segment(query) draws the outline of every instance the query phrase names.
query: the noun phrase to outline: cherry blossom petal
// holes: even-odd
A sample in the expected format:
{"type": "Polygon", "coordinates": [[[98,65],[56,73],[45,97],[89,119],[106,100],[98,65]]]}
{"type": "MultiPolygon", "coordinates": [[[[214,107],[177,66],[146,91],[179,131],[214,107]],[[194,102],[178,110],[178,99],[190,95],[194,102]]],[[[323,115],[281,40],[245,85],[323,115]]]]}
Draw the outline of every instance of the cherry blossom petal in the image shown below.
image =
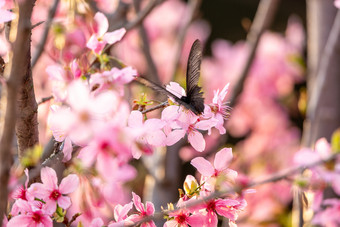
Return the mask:
{"type": "Polygon", "coordinates": [[[173,145],[174,144],[179,141],[179,140],[185,136],[185,131],[181,129],[179,130],[174,130],[167,135],[166,141],[166,145],[169,146],[173,145]]]}
{"type": "Polygon", "coordinates": [[[45,215],[43,216],[42,216],[40,220],[41,220],[42,226],[47,227],[53,227],[53,222],[51,218],[49,216],[45,215]]]}
{"type": "Polygon", "coordinates": [[[191,144],[194,149],[200,152],[202,152],[205,148],[205,141],[203,135],[201,133],[194,131],[190,133],[189,132],[188,139],[189,143],[191,144]]]}
{"type": "Polygon", "coordinates": [[[143,127],[143,117],[141,112],[139,111],[132,111],[128,119],[128,126],[133,128],[142,127],[143,127]]]}
{"type": "Polygon", "coordinates": [[[49,75],[49,79],[59,81],[65,82],[66,81],[65,72],[63,68],[61,66],[57,65],[51,65],[46,67],[46,73],[49,75]]]}
{"type": "Polygon", "coordinates": [[[209,211],[206,216],[205,224],[207,224],[204,226],[209,227],[216,227],[218,223],[218,218],[215,212],[213,211],[209,211]]]}
{"type": "Polygon", "coordinates": [[[108,43],[111,44],[113,44],[121,40],[125,34],[126,33],[126,29],[125,28],[121,28],[121,29],[116,30],[112,32],[106,32],[108,33],[104,34],[103,39],[104,40],[108,43]]]}
{"type": "Polygon", "coordinates": [[[340,0],[335,0],[334,3],[335,7],[339,8],[340,10],[340,0]]]}
{"type": "MultiPolygon", "coordinates": [[[[16,15],[13,13],[7,10],[3,9],[0,9],[0,23],[2,23],[10,21],[16,18],[16,15]]],[[[0,7],[1,8],[1,5],[0,7]]]]}
{"type": "Polygon", "coordinates": [[[146,214],[150,216],[151,215],[153,215],[155,211],[154,204],[150,202],[146,202],[146,214]]]}
{"type": "Polygon", "coordinates": [[[79,177],[75,174],[71,174],[64,178],[63,178],[59,186],[59,191],[63,194],[68,194],[76,190],[79,185],[79,177]]]}
{"type": "Polygon", "coordinates": [[[318,140],[315,145],[315,149],[322,159],[326,159],[330,157],[331,153],[331,147],[330,145],[325,138],[322,138],[318,140]]]}
{"type": "Polygon", "coordinates": [[[161,119],[164,121],[172,121],[178,118],[179,115],[178,106],[174,105],[170,105],[172,106],[169,106],[163,109],[161,116],[161,119]]]}
{"type": "Polygon", "coordinates": [[[95,31],[98,37],[102,37],[107,31],[109,26],[108,21],[106,17],[103,13],[99,12],[97,12],[94,17],[95,23],[96,21],[95,31]]]}
{"type": "Polygon", "coordinates": [[[202,225],[205,221],[205,216],[199,213],[195,213],[197,214],[194,214],[188,217],[187,220],[188,224],[192,227],[198,227],[202,226],[202,225]]]}
{"type": "Polygon", "coordinates": [[[91,223],[89,227],[102,227],[104,224],[103,220],[99,217],[94,219],[91,221],[91,223]]]}
{"type": "Polygon", "coordinates": [[[50,189],[51,190],[57,189],[58,178],[57,177],[55,170],[49,167],[45,167],[41,169],[41,178],[42,182],[46,188],[50,189]]]}
{"type": "Polygon", "coordinates": [[[97,35],[92,35],[86,44],[86,47],[90,49],[96,53],[99,51],[96,51],[99,45],[99,42],[96,36],[97,35]]]}
{"type": "Polygon", "coordinates": [[[64,143],[62,153],[63,151],[64,156],[62,161],[65,162],[69,161],[71,159],[72,155],[73,147],[72,148],[72,143],[69,137],[66,137],[64,143]]]}
{"type": "Polygon", "coordinates": [[[165,145],[166,137],[162,130],[154,130],[147,133],[147,134],[146,138],[148,143],[151,145],[156,146],[163,146],[165,145]]]}
{"type": "Polygon", "coordinates": [[[61,208],[65,209],[69,208],[71,204],[71,200],[70,197],[66,196],[61,196],[61,198],[60,196],[58,200],[58,204],[61,208]]]}
{"type": "Polygon", "coordinates": [[[181,98],[181,97],[186,95],[185,91],[178,83],[174,82],[170,82],[170,84],[168,85],[166,85],[166,90],[167,90],[179,98],[181,98]]]}
{"type": "Polygon", "coordinates": [[[90,92],[88,88],[85,84],[78,80],[70,84],[69,88],[68,89],[68,96],[67,100],[73,110],[75,110],[79,112],[84,111],[84,110],[88,105],[88,103],[90,99],[89,94],[90,92]]]}
{"type": "MultiPolygon", "coordinates": [[[[178,227],[179,225],[177,221],[173,220],[168,220],[170,221],[166,221],[163,226],[164,227],[178,227]]],[[[181,225],[181,227],[184,226],[188,226],[186,225],[181,225]]]]}
{"type": "Polygon", "coordinates": [[[32,221],[33,223],[32,217],[27,215],[17,215],[19,216],[12,217],[7,224],[7,227],[14,227],[23,226],[23,227],[27,226],[27,227],[31,225],[29,224],[33,224],[32,221]]]}
{"type": "Polygon", "coordinates": [[[303,148],[297,152],[294,156],[294,163],[298,164],[299,165],[307,165],[315,162],[319,160],[320,160],[320,158],[319,154],[307,148],[303,148]]]}
{"type": "Polygon", "coordinates": [[[114,217],[117,222],[123,220],[127,218],[127,216],[128,212],[132,209],[133,203],[131,202],[127,204],[126,204],[123,206],[119,204],[115,206],[114,211],[114,217]]]}
{"type": "Polygon", "coordinates": [[[191,162],[191,166],[192,165],[204,176],[210,177],[211,176],[214,174],[214,169],[210,162],[205,159],[202,157],[196,157],[198,158],[194,158],[191,162]]]}
{"type": "Polygon", "coordinates": [[[229,165],[233,157],[232,152],[232,148],[223,148],[218,152],[216,153],[214,161],[214,166],[216,170],[222,171],[222,170],[227,168],[229,165]]]}
{"type": "Polygon", "coordinates": [[[132,191],[133,198],[133,200],[132,198],[134,204],[136,208],[139,212],[144,212],[144,207],[142,203],[141,204],[141,199],[138,195],[133,192],[132,191]]]}

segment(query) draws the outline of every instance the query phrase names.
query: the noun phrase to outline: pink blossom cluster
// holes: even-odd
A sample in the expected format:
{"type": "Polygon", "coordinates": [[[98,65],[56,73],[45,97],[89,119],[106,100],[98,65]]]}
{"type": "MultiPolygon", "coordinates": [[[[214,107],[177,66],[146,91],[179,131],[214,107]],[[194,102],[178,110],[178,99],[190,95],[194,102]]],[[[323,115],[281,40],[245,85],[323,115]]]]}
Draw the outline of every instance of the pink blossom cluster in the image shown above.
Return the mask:
{"type": "Polygon", "coordinates": [[[294,163],[300,166],[307,166],[317,162],[324,162],[320,165],[316,165],[309,168],[310,173],[297,179],[306,191],[307,190],[311,189],[314,195],[314,199],[312,207],[315,213],[313,220],[312,219],[313,224],[324,226],[338,226],[340,222],[338,217],[340,205],[340,199],[338,198],[340,195],[340,159],[339,155],[334,158],[336,159],[331,159],[335,152],[325,138],[321,138],[316,143],[314,149],[307,148],[303,148],[294,155],[294,163]],[[324,198],[324,190],[328,187],[332,188],[336,196],[333,198],[324,198]]]}
{"type": "Polygon", "coordinates": [[[71,174],[61,180],[60,184],[58,186],[58,179],[55,171],[49,167],[45,167],[41,169],[41,179],[42,183],[33,183],[28,188],[28,171],[26,168],[25,172],[27,179],[24,187],[19,187],[13,192],[12,196],[15,200],[10,213],[10,217],[7,224],[4,225],[8,227],[25,226],[40,226],[53,227],[53,223],[52,220],[59,207],[66,211],[71,205],[71,199],[67,195],[75,191],[79,184],[79,179],[77,175],[71,174]]]}
{"type": "MultiPolygon", "coordinates": [[[[138,159],[144,154],[151,154],[155,147],[172,145],[186,136],[192,147],[198,151],[203,151],[205,147],[205,139],[202,132],[207,131],[209,135],[214,127],[221,134],[227,133],[223,124],[229,115],[229,108],[224,101],[229,87],[228,83],[221,91],[217,89],[211,104],[205,104],[204,113],[198,116],[169,98],[169,105],[161,111],[161,118],[148,118],[137,110],[130,111],[129,104],[125,98],[127,85],[138,75],[137,71],[131,67],[125,65],[121,68],[111,66],[103,49],[106,44],[113,44],[123,37],[125,30],[119,30],[115,32],[107,32],[108,25],[106,17],[101,13],[97,13],[95,17],[94,32],[87,43],[88,51],[63,66],[59,64],[52,64],[46,68],[52,87],[54,103],[51,107],[48,123],[55,140],[62,143],[61,149],[64,154],[63,163],[71,160],[75,145],[80,151],[76,153],[76,157],[80,162],[80,167],[84,172],[93,170],[96,174],[90,174],[80,178],[81,185],[89,190],[78,189],[74,196],[74,203],[70,210],[83,211],[81,221],[88,222],[112,209],[112,205],[124,203],[129,196],[125,193],[124,184],[136,177],[136,169],[129,164],[133,158],[138,159]],[[100,64],[96,66],[85,56],[93,54],[100,64]],[[81,202],[77,198],[87,202],[87,206],[83,207],[81,202]]],[[[172,82],[165,88],[181,97],[186,94],[184,90],[178,83],[172,82]]]]}
{"type": "MultiPolygon", "coordinates": [[[[214,167],[210,162],[203,158],[195,158],[191,162],[201,174],[201,179],[199,184],[194,176],[188,175],[184,183],[184,191],[180,190],[180,198],[175,208],[172,203],[168,205],[168,209],[163,211],[167,220],[164,224],[164,227],[175,226],[191,226],[196,227],[203,226],[212,227],[217,226],[219,215],[229,219],[229,226],[236,226],[235,222],[238,217],[238,213],[242,211],[247,205],[245,199],[241,196],[234,193],[234,191],[224,194],[222,198],[212,198],[193,205],[193,203],[210,195],[217,191],[225,191],[233,189],[236,184],[237,172],[227,167],[232,159],[232,152],[230,148],[225,148],[216,153],[214,167]]],[[[154,221],[146,219],[153,217],[155,210],[154,205],[150,202],[142,203],[140,197],[132,192],[133,198],[131,202],[123,206],[118,204],[114,208],[114,221],[109,222],[108,227],[127,225],[131,225],[139,223],[143,226],[156,226],[154,221]],[[135,212],[131,212],[134,204],[135,212]]],[[[104,225],[104,221],[100,218],[94,218],[91,223],[90,227],[99,227],[104,225]]]]}

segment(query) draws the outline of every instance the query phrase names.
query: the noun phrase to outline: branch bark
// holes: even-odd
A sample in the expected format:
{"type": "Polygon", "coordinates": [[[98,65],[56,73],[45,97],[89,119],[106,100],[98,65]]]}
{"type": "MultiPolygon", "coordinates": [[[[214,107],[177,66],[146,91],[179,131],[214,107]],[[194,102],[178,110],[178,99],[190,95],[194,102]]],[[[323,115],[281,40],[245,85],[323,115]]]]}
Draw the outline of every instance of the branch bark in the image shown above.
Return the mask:
{"type": "MultiPolygon", "coordinates": [[[[19,2],[19,20],[17,29],[15,42],[13,44],[13,53],[11,69],[9,78],[7,82],[7,102],[3,132],[0,144],[0,217],[3,217],[6,212],[8,195],[8,183],[11,164],[12,166],[12,145],[17,117],[17,103],[18,91],[20,87],[20,84],[27,72],[27,64],[30,65],[30,62],[27,58],[27,54],[30,50],[30,43],[29,43],[31,35],[31,25],[30,20],[35,0],[28,0],[19,2]]],[[[2,224],[3,218],[0,218],[0,227],[2,224]]]]}

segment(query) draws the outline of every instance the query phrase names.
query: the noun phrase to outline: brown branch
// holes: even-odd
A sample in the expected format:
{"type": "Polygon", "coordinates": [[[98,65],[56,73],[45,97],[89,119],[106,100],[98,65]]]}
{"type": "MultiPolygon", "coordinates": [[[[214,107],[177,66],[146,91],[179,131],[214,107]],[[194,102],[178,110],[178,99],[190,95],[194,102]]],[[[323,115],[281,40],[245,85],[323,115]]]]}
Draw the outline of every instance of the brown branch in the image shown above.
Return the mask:
{"type": "MultiPolygon", "coordinates": [[[[252,25],[249,33],[247,37],[247,43],[249,47],[249,53],[242,71],[233,91],[229,106],[232,107],[236,105],[236,99],[240,96],[242,92],[244,87],[244,83],[254,60],[259,41],[264,31],[269,28],[273,20],[276,13],[277,8],[279,4],[279,0],[261,0],[255,16],[254,21],[252,25]]],[[[229,135],[225,134],[220,136],[218,140],[212,148],[204,154],[209,155],[215,152],[222,145],[227,141],[229,135]]]]}
{"type": "MultiPolygon", "coordinates": [[[[150,50],[150,45],[146,30],[143,24],[140,24],[139,27],[139,31],[142,41],[142,49],[144,53],[148,66],[148,75],[150,80],[158,84],[160,84],[159,74],[158,73],[156,65],[152,57],[150,50]]],[[[136,12],[139,12],[140,8],[140,0],[134,0],[134,5],[136,12]]]]}
{"type": "Polygon", "coordinates": [[[36,51],[32,60],[31,66],[34,67],[38,61],[44,49],[47,39],[51,25],[56,12],[59,1],[60,0],[54,0],[54,1],[48,12],[48,17],[46,21],[43,33],[41,39],[38,43],[37,48],[36,46],[36,51]]]}
{"type": "MultiPolygon", "coordinates": [[[[8,195],[8,183],[10,172],[10,168],[12,164],[12,148],[14,133],[17,117],[17,98],[22,79],[27,72],[27,54],[30,50],[31,25],[30,20],[35,0],[28,0],[19,2],[19,17],[18,26],[16,32],[16,38],[13,44],[13,56],[11,62],[12,63],[9,78],[7,82],[7,102],[4,125],[2,136],[0,143],[0,217],[4,216],[6,212],[8,195]]],[[[2,224],[3,218],[0,218],[0,227],[2,224]]]]}
{"type": "Polygon", "coordinates": [[[177,37],[177,47],[176,51],[175,60],[174,64],[172,68],[172,80],[175,78],[177,69],[178,69],[181,57],[183,46],[184,41],[189,27],[192,22],[195,15],[199,9],[199,8],[201,4],[201,0],[190,0],[188,6],[189,9],[187,13],[186,14],[188,15],[184,25],[180,31],[179,30],[179,34],[177,37]]]}

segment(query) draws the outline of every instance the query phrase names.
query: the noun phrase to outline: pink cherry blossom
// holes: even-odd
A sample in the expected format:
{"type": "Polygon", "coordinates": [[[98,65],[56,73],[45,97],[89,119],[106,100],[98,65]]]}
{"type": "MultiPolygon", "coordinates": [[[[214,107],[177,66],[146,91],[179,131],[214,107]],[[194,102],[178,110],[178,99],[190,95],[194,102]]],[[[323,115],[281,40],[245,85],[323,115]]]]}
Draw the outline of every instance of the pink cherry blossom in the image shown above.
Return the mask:
{"type": "Polygon", "coordinates": [[[103,220],[99,217],[94,219],[93,218],[92,222],[91,222],[89,227],[100,227],[104,226],[104,224],[103,220]]]}
{"type": "Polygon", "coordinates": [[[127,225],[132,225],[133,223],[132,221],[128,220],[128,212],[132,209],[133,203],[131,202],[127,204],[126,204],[123,206],[119,204],[115,206],[114,211],[114,216],[115,222],[110,223],[108,226],[109,227],[113,227],[127,225]]]}
{"type": "MultiPolygon", "coordinates": [[[[303,148],[295,154],[294,158],[294,162],[299,165],[306,165],[314,163],[323,160],[327,160],[332,154],[332,150],[330,145],[325,138],[321,138],[316,142],[315,146],[315,150],[307,148],[303,148]]],[[[327,162],[322,165],[313,167],[312,170],[322,179],[328,183],[331,184],[335,192],[340,195],[340,176],[338,173],[340,170],[340,159],[335,160],[330,162],[327,162]]]]}
{"type": "Polygon", "coordinates": [[[105,71],[101,73],[96,73],[91,75],[90,82],[91,90],[95,90],[92,88],[96,87],[95,91],[97,92],[102,91],[114,89],[118,90],[121,96],[125,95],[124,94],[124,89],[123,85],[129,83],[134,79],[137,74],[136,70],[129,66],[122,69],[114,68],[116,67],[113,68],[109,71],[105,71]]]}
{"type": "Polygon", "coordinates": [[[68,87],[68,92],[66,101],[69,107],[65,107],[63,106],[52,112],[48,122],[55,138],[59,137],[62,138],[69,136],[72,142],[78,145],[86,145],[93,137],[97,128],[103,125],[113,114],[117,107],[118,101],[117,95],[111,91],[101,93],[96,96],[91,95],[89,88],[80,81],[73,81],[68,87]],[[107,103],[113,103],[110,105],[107,103]]]}
{"type": "Polygon", "coordinates": [[[174,219],[169,220],[166,222],[165,222],[163,227],[188,227],[189,225],[193,227],[196,227],[203,226],[203,222],[204,223],[206,218],[203,214],[198,212],[194,214],[192,214],[187,210],[180,209],[180,210],[173,212],[169,213],[169,217],[174,219]]]}
{"type": "Polygon", "coordinates": [[[2,9],[5,4],[5,1],[4,0],[0,0],[0,23],[2,23],[10,21],[16,18],[16,15],[13,13],[5,9],[2,9]]]}
{"type": "MultiPolygon", "coordinates": [[[[129,130],[132,136],[134,136],[138,141],[149,144],[155,146],[160,146],[164,145],[166,137],[162,129],[165,125],[165,124],[166,123],[159,119],[149,119],[144,122],[143,121],[143,116],[141,112],[139,111],[132,111],[129,117],[128,122],[129,130]]],[[[134,151],[135,153],[133,154],[135,158],[139,158],[141,154],[138,152],[134,151]]]]}
{"type": "Polygon", "coordinates": [[[33,201],[34,199],[34,195],[31,194],[27,189],[28,189],[29,173],[27,167],[24,171],[26,176],[25,186],[20,186],[13,192],[12,197],[12,198],[16,199],[16,200],[12,207],[11,213],[12,215],[16,215],[19,213],[20,209],[17,204],[18,199],[29,201],[33,201]]]}
{"type": "MultiPolygon", "coordinates": [[[[150,202],[146,202],[146,203],[145,207],[144,205],[141,201],[141,198],[136,194],[132,192],[133,198],[132,200],[137,211],[137,214],[133,214],[128,217],[129,220],[134,222],[135,223],[136,223],[149,216],[153,216],[153,215],[155,211],[154,205],[150,202]]],[[[156,227],[155,223],[152,221],[147,221],[149,222],[142,223],[141,226],[142,227],[156,227]]]]}
{"type": "Polygon", "coordinates": [[[327,199],[323,201],[323,204],[324,208],[320,209],[320,211],[316,213],[315,217],[313,218],[312,223],[317,225],[331,227],[335,227],[340,225],[339,213],[340,207],[340,201],[337,197],[333,199],[327,199]]]}
{"type": "Polygon", "coordinates": [[[240,210],[236,208],[240,203],[239,201],[232,199],[215,199],[207,202],[200,207],[205,209],[207,213],[206,216],[206,220],[205,222],[207,227],[216,227],[218,222],[218,219],[217,214],[218,214],[227,218],[231,220],[231,221],[235,221],[238,217],[238,213],[240,210]]]}
{"type": "Polygon", "coordinates": [[[208,130],[216,125],[216,121],[214,119],[202,120],[196,115],[188,111],[184,111],[181,107],[180,113],[177,119],[176,118],[176,123],[172,125],[173,131],[167,134],[167,139],[166,143],[169,147],[178,141],[178,140],[182,138],[187,134],[189,142],[196,151],[202,152],[205,148],[205,141],[203,135],[197,130],[208,130]]]}
{"type": "MultiPolygon", "coordinates": [[[[220,93],[218,88],[218,90],[214,90],[214,95],[213,99],[212,104],[209,105],[210,108],[205,108],[204,112],[204,116],[207,117],[211,117],[217,120],[217,123],[215,127],[219,130],[220,134],[224,134],[226,133],[226,129],[224,127],[224,120],[228,118],[230,114],[230,110],[231,108],[226,104],[228,103],[223,103],[223,101],[228,92],[229,84],[228,82],[220,93]]],[[[210,131],[208,133],[210,136],[210,131]]]]}
{"type": "Polygon", "coordinates": [[[95,33],[91,36],[86,45],[86,46],[97,54],[100,54],[106,44],[113,44],[122,39],[126,32],[125,28],[122,28],[112,32],[107,32],[109,26],[108,21],[106,17],[103,13],[99,12],[97,12],[94,17],[95,23],[93,28],[95,33]]]}
{"type": "Polygon", "coordinates": [[[58,181],[56,173],[52,168],[48,167],[41,168],[41,177],[42,183],[35,183],[30,186],[29,191],[37,197],[44,200],[46,203],[46,211],[51,215],[56,209],[56,205],[60,206],[61,208],[66,209],[71,205],[71,201],[69,197],[64,195],[75,191],[79,184],[79,179],[77,175],[73,174],[68,175],[67,177],[63,178],[59,186],[58,185],[58,181]]]}
{"type": "Polygon", "coordinates": [[[215,185],[217,177],[223,179],[222,183],[224,187],[230,187],[229,183],[234,183],[237,176],[237,172],[233,170],[228,168],[229,165],[233,157],[231,148],[224,148],[216,153],[214,161],[214,166],[207,160],[201,157],[194,158],[190,163],[200,172],[202,176],[201,183],[204,183],[204,188],[210,190],[208,191],[213,191],[215,186],[221,186],[219,185],[215,185]],[[214,178],[212,183],[210,178],[214,178]]]}
{"type": "Polygon", "coordinates": [[[340,0],[335,0],[334,3],[335,7],[339,8],[340,10],[340,0]]]}
{"type": "Polygon", "coordinates": [[[27,226],[28,227],[32,226],[37,227],[43,226],[48,227],[52,227],[53,225],[52,219],[50,217],[48,211],[47,213],[45,209],[38,208],[40,207],[35,206],[27,201],[20,199],[19,198],[16,202],[17,206],[21,209],[21,214],[18,215],[11,218],[7,224],[7,227],[27,226]]]}

